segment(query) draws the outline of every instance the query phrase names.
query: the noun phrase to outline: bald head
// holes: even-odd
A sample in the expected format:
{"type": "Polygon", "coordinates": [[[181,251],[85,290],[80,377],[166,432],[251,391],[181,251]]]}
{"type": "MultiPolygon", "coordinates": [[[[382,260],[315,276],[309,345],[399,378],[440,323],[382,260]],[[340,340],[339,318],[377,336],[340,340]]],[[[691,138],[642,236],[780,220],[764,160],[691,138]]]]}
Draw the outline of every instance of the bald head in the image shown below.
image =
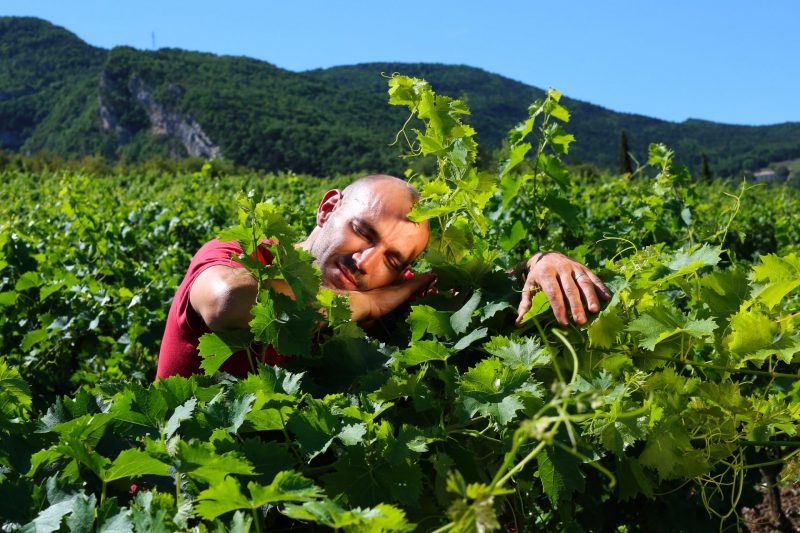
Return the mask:
{"type": "Polygon", "coordinates": [[[399,178],[393,176],[381,174],[362,176],[354,181],[342,190],[342,200],[347,202],[349,198],[357,197],[362,194],[371,194],[377,189],[381,189],[390,191],[396,194],[404,195],[412,204],[419,199],[419,194],[417,190],[407,182],[399,178]]]}

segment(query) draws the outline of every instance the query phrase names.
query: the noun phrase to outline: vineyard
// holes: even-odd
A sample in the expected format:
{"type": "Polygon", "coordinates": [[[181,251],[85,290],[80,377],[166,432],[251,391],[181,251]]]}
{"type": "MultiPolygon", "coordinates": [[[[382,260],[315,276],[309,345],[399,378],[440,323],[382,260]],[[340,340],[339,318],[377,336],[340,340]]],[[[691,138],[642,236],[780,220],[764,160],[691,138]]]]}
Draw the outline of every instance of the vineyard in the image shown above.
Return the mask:
{"type": "Polygon", "coordinates": [[[431,168],[430,175],[407,174],[422,195],[409,217],[431,222],[431,244],[412,270],[436,272],[437,288],[368,325],[351,322],[347,298],[321,287],[312,256],[292,246],[314,228],[316,207],[325,190],[349,183],[355,176],[320,179],[293,175],[219,176],[209,170],[183,175],[151,173],[100,178],[78,172],[5,170],[0,191],[0,522],[3,531],[437,531],[708,531],[800,527],[800,517],[779,510],[780,495],[800,481],[800,191],[792,183],[751,185],[742,180],[698,182],[663,144],[651,144],[648,161],[626,176],[582,176],[561,163],[575,139],[569,132],[569,112],[552,89],[509,134],[506,161],[494,173],[477,170],[477,147],[466,104],[434,93],[425,81],[396,75],[389,80],[389,101],[410,113],[395,139],[414,168],[431,168]],[[245,253],[237,259],[261,284],[250,330],[209,333],[199,341],[204,375],[154,381],[157,356],[170,303],[195,251],[214,237],[239,241],[245,253]],[[538,292],[519,326],[514,325],[522,287],[516,265],[540,250],[559,250],[591,267],[611,290],[612,298],[584,325],[559,326],[543,292],[538,292]],[[217,371],[232,353],[268,345],[290,358],[280,366],[257,364],[245,379],[217,371]],[[265,238],[276,260],[269,266],[252,258],[265,238]],[[266,280],[285,279],[296,299],[269,290],[266,280]],[[743,508],[759,506],[761,525],[743,519],[743,508]]]}

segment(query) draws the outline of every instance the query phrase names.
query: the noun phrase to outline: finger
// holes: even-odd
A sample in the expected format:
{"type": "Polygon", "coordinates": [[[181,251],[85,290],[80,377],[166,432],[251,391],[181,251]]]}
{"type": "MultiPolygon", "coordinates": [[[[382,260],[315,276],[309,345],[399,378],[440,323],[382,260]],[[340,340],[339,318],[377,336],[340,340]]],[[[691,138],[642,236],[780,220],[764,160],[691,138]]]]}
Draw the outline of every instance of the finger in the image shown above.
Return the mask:
{"type": "Polygon", "coordinates": [[[529,277],[524,285],[519,306],[518,307],[518,314],[515,322],[518,327],[521,324],[523,316],[531,308],[533,296],[539,289],[533,280],[529,277]]]}
{"type": "Polygon", "coordinates": [[[571,272],[563,272],[559,274],[559,281],[561,285],[561,288],[568,301],[572,316],[576,323],[583,324],[586,322],[586,317],[581,298],[580,292],[571,272]]]}
{"type": "Polygon", "coordinates": [[[600,306],[596,290],[598,290],[586,271],[581,271],[576,274],[574,278],[586,302],[588,310],[593,313],[597,313],[600,309],[600,306]]]}
{"type": "Polygon", "coordinates": [[[390,291],[402,300],[404,300],[416,293],[423,291],[435,281],[436,277],[434,273],[430,272],[426,272],[421,274],[416,275],[410,279],[394,285],[388,286],[386,290],[390,291]]]}
{"type": "Polygon", "coordinates": [[[561,287],[555,275],[551,274],[542,279],[540,283],[542,290],[546,295],[557,320],[561,325],[566,325],[569,323],[561,287]]]}
{"type": "Polygon", "coordinates": [[[607,288],[600,278],[596,275],[590,270],[586,268],[586,273],[596,288],[598,289],[597,292],[602,298],[609,301],[612,297],[611,291],[607,288]]]}

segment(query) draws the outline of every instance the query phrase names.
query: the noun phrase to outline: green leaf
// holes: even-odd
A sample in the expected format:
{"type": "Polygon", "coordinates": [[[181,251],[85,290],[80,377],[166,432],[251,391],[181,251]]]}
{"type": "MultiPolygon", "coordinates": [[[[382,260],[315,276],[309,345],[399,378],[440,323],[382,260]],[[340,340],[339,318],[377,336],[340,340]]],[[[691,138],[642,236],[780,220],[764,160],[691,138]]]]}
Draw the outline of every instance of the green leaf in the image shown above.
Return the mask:
{"type": "Polygon", "coordinates": [[[547,295],[543,292],[538,292],[532,297],[531,307],[523,316],[521,323],[525,323],[537,316],[547,311],[551,308],[547,295]]]}
{"type": "Polygon", "coordinates": [[[3,292],[0,292],[0,307],[7,307],[15,304],[18,296],[18,293],[15,291],[7,291],[3,292]]]}
{"type": "Polygon", "coordinates": [[[23,291],[32,288],[38,287],[42,283],[42,279],[40,274],[36,271],[30,271],[22,274],[15,284],[15,291],[23,291]]]}
{"type": "Polygon", "coordinates": [[[567,109],[559,104],[554,104],[549,111],[551,116],[563,122],[569,122],[570,115],[567,109]]]}
{"type": "Polygon", "coordinates": [[[787,363],[791,362],[793,355],[800,352],[800,339],[793,337],[787,333],[781,333],[777,322],[773,321],[770,317],[757,310],[744,310],[732,316],[730,323],[731,332],[723,340],[723,345],[727,347],[737,364],[742,364],[748,361],[753,361],[760,364],[772,355],[776,355],[787,363]]]}
{"type": "Polygon", "coordinates": [[[312,481],[293,471],[284,471],[277,474],[269,486],[261,486],[252,482],[247,485],[251,496],[252,507],[260,507],[267,504],[272,504],[280,502],[302,502],[322,496],[322,491],[312,481]]]}
{"type": "Polygon", "coordinates": [[[297,460],[290,452],[286,444],[272,441],[265,441],[260,438],[251,438],[244,441],[241,450],[247,460],[252,466],[255,472],[259,475],[259,479],[267,481],[272,480],[277,473],[283,470],[289,470],[293,468],[297,460]]]}
{"type": "Polygon", "coordinates": [[[527,369],[549,365],[552,358],[547,348],[539,345],[533,337],[519,338],[511,338],[498,336],[492,338],[490,342],[484,344],[484,348],[491,354],[500,358],[504,364],[513,369],[527,369]]]}
{"type": "Polygon", "coordinates": [[[673,432],[674,426],[667,429],[660,428],[652,432],[648,437],[645,448],[639,458],[641,464],[656,469],[661,480],[677,478],[673,473],[683,461],[682,449],[690,446],[684,431],[673,432]]]}
{"type": "Polygon", "coordinates": [[[136,449],[122,451],[110,465],[106,466],[100,478],[105,482],[110,482],[118,479],[138,477],[144,475],[156,475],[167,476],[168,465],[165,464],[146,453],[136,449]]]}
{"type": "Polygon", "coordinates": [[[198,348],[199,354],[202,359],[201,368],[205,371],[205,375],[214,375],[232,354],[246,349],[250,344],[250,336],[248,331],[244,330],[229,331],[203,334],[200,338],[198,348]]]}
{"type": "Polygon", "coordinates": [[[32,331],[26,334],[21,341],[20,346],[24,351],[28,351],[35,345],[39,343],[48,338],[48,329],[44,327],[39,329],[32,331]]]}
{"type": "Polygon", "coordinates": [[[197,403],[197,399],[193,397],[186,401],[183,405],[176,407],[173,413],[168,420],[164,428],[164,435],[166,439],[170,439],[175,432],[179,427],[181,422],[191,418],[197,403]]]}
{"type": "Polygon", "coordinates": [[[250,500],[242,493],[240,484],[234,477],[224,477],[210,486],[209,488],[199,493],[197,497],[198,502],[195,508],[196,514],[207,520],[215,520],[219,515],[239,509],[252,509],[250,500]]]}
{"type": "Polygon", "coordinates": [[[503,235],[498,241],[499,245],[504,251],[508,252],[512,249],[527,236],[527,234],[520,220],[516,220],[507,235],[503,235]]]}
{"type": "Polygon", "coordinates": [[[70,533],[88,533],[93,531],[95,514],[96,498],[94,494],[87,496],[79,492],[74,501],[72,512],[66,521],[66,525],[69,529],[70,533]]]}
{"type": "Polygon", "coordinates": [[[237,225],[221,230],[217,236],[217,239],[223,242],[234,241],[241,243],[250,243],[253,237],[251,228],[246,228],[240,225],[237,225]]]}
{"type": "Polygon", "coordinates": [[[357,508],[350,510],[344,509],[331,500],[326,499],[321,501],[313,501],[307,502],[300,506],[290,503],[285,506],[282,512],[291,519],[312,522],[336,530],[343,530],[355,533],[407,532],[416,530],[415,526],[407,521],[403,511],[393,506],[381,503],[371,508],[357,508]]]}
{"type": "Polygon", "coordinates": [[[429,450],[427,444],[428,440],[420,429],[416,427],[407,425],[403,425],[396,438],[389,438],[387,447],[384,456],[386,460],[393,464],[399,464],[413,457],[411,452],[418,453],[423,453],[429,450]]]}
{"type": "Polygon", "coordinates": [[[349,424],[342,427],[342,429],[337,436],[346,446],[354,446],[362,443],[364,435],[366,434],[367,430],[366,424],[360,423],[355,424],[349,424]]]}
{"type": "Polygon", "coordinates": [[[488,333],[488,329],[484,327],[480,328],[477,328],[461,338],[454,344],[453,349],[457,351],[463,350],[469,346],[475,341],[485,337],[488,333]]]}
{"type": "Polygon", "coordinates": [[[438,311],[427,305],[417,305],[411,307],[411,312],[406,321],[409,325],[412,333],[412,342],[417,342],[427,332],[437,337],[443,337],[448,339],[454,334],[450,321],[450,313],[438,311]]]}
{"type": "Polygon", "coordinates": [[[623,457],[617,469],[617,478],[619,485],[619,497],[621,501],[627,501],[641,494],[649,498],[653,498],[653,484],[640,464],[636,459],[628,457],[623,457]]]}
{"type": "Polygon", "coordinates": [[[295,436],[295,443],[307,461],[326,451],[332,440],[340,432],[340,422],[332,413],[330,408],[319,400],[310,400],[307,409],[294,412],[288,422],[287,427],[295,436]]]}
{"type": "Polygon", "coordinates": [[[701,247],[677,253],[666,264],[667,268],[672,271],[670,278],[688,275],[697,271],[701,268],[707,266],[715,266],[720,262],[721,249],[717,247],[712,247],[704,243],[701,247]]]}
{"type": "Polygon", "coordinates": [[[790,254],[782,258],[772,254],[761,257],[761,264],[753,267],[753,280],[757,282],[764,282],[763,286],[755,290],[754,296],[761,300],[771,309],[780,303],[785,296],[800,286],[800,258],[795,254],[790,254]]]}
{"type": "Polygon", "coordinates": [[[467,331],[472,320],[472,316],[477,309],[481,301],[481,294],[480,290],[476,290],[465,304],[457,311],[450,316],[450,324],[454,332],[458,334],[462,334],[467,331]]]}
{"type": "Polygon", "coordinates": [[[677,334],[684,333],[699,339],[712,337],[717,326],[713,319],[695,320],[683,315],[674,308],[661,305],[647,310],[629,324],[627,330],[640,333],[639,345],[648,350],[654,350],[657,344],[677,334]]]}
{"type": "Polygon", "coordinates": [[[295,301],[281,294],[275,293],[269,295],[263,293],[251,311],[254,317],[250,324],[251,329],[257,341],[272,345],[280,353],[286,355],[297,355],[304,356],[310,354],[312,333],[315,324],[321,317],[314,308],[299,307],[295,301]]]}
{"type": "Polygon", "coordinates": [[[498,302],[491,302],[486,305],[483,309],[482,320],[487,320],[491,318],[499,312],[507,309],[514,310],[515,308],[509,303],[505,301],[500,301],[498,302]]]}
{"type": "Polygon", "coordinates": [[[27,412],[31,405],[31,390],[16,368],[7,364],[5,358],[0,357],[0,416],[0,422],[5,418],[15,418],[27,412]]]}
{"type": "MultiPolygon", "coordinates": [[[[163,499],[158,497],[158,493],[154,491],[139,491],[136,494],[130,507],[131,518],[136,532],[146,531],[156,533],[168,533],[172,528],[169,527],[169,516],[171,512],[172,505],[168,505],[163,499]]],[[[119,524],[124,527],[125,523],[120,523],[118,517],[125,517],[125,513],[121,512],[114,517],[104,522],[110,533],[116,533],[113,526],[119,524]]]]}
{"type": "Polygon", "coordinates": [[[509,158],[505,163],[500,172],[499,176],[501,179],[520,163],[524,160],[526,155],[531,148],[531,143],[522,143],[511,147],[509,151],[509,158]]]}
{"type": "Polygon", "coordinates": [[[291,246],[282,246],[278,264],[281,273],[291,289],[296,301],[302,305],[312,301],[316,297],[320,284],[320,271],[314,264],[314,257],[305,250],[291,246]]]}
{"type": "MultiPolygon", "coordinates": [[[[59,487],[55,475],[46,480],[47,498],[50,506],[39,512],[35,519],[18,530],[25,533],[49,533],[60,530],[62,519],[66,516],[76,511],[80,514],[87,506],[86,496],[83,492],[77,493],[69,493],[64,491],[59,487]],[[79,504],[79,499],[85,500],[79,504]]],[[[92,494],[91,499],[95,498],[92,494]]]]}
{"type": "Polygon", "coordinates": [[[606,309],[592,322],[588,329],[588,334],[591,345],[597,347],[606,349],[610,348],[616,343],[618,338],[625,330],[625,321],[621,315],[618,307],[614,306],[606,309]]]}
{"type": "Polygon", "coordinates": [[[403,505],[416,505],[422,492],[422,471],[418,465],[409,461],[393,464],[381,458],[367,460],[364,449],[360,447],[351,447],[335,462],[335,470],[323,477],[327,491],[332,494],[337,494],[340,501],[352,506],[364,506],[375,505],[385,500],[395,501],[403,505]]]}
{"type": "Polygon", "coordinates": [[[240,395],[220,393],[217,397],[201,409],[206,420],[212,427],[221,428],[230,433],[236,433],[243,423],[248,413],[252,410],[256,395],[251,393],[240,395]]]}
{"type": "Polygon", "coordinates": [[[446,360],[452,352],[438,341],[418,341],[408,348],[395,354],[394,359],[404,366],[413,366],[425,362],[435,360],[446,360]]]}
{"type": "Polygon", "coordinates": [[[480,362],[460,377],[458,390],[461,404],[467,416],[471,417],[477,412],[492,418],[501,426],[507,425],[524,406],[521,400],[521,396],[529,396],[538,397],[542,395],[541,387],[536,383],[528,381],[531,377],[528,370],[524,368],[512,368],[505,365],[498,357],[490,357],[480,362]]]}
{"type": "Polygon", "coordinates": [[[578,459],[565,451],[555,447],[545,447],[537,457],[537,461],[539,468],[538,472],[544,491],[554,503],[561,501],[570,501],[574,492],[583,492],[585,488],[585,477],[579,467],[580,463],[578,459]]]}
{"type": "Polygon", "coordinates": [[[176,457],[180,462],[180,470],[192,478],[213,486],[220,484],[229,474],[247,475],[254,475],[253,467],[248,461],[235,452],[217,453],[213,445],[209,443],[180,441],[177,446],[176,457]]]}

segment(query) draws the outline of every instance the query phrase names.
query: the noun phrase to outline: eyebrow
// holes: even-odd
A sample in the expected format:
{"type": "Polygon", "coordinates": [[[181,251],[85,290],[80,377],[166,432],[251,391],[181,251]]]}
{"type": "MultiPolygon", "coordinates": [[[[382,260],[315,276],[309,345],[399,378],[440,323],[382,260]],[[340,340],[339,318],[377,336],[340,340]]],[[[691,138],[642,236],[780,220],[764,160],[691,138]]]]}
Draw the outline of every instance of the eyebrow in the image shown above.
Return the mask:
{"type": "MultiPolygon", "coordinates": [[[[375,227],[367,220],[363,218],[355,218],[356,222],[371,240],[383,240],[375,227]]],[[[387,252],[399,259],[401,264],[399,268],[402,270],[411,264],[411,257],[405,257],[393,248],[388,248],[387,252]]]]}

